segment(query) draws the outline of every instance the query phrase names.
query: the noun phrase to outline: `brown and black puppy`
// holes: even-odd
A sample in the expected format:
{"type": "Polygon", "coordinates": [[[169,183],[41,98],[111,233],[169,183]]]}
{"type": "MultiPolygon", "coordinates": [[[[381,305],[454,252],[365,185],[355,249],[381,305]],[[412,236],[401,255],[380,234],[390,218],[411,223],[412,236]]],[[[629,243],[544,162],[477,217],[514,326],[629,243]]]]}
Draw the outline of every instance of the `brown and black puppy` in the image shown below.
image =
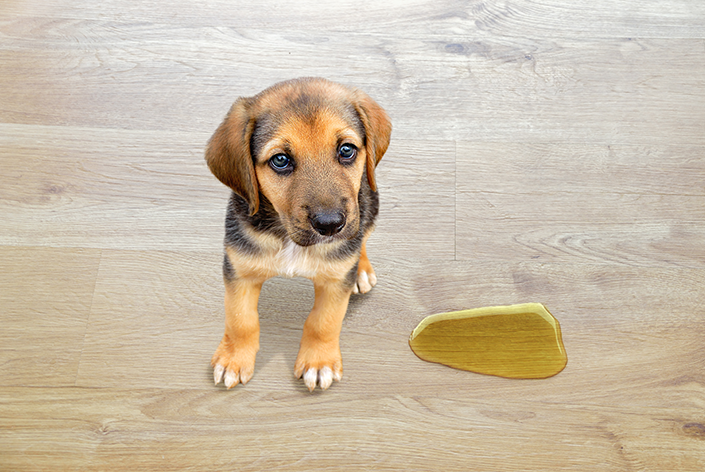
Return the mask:
{"type": "Polygon", "coordinates": [[[233,190],[227,210],[224,266],[226,327],[224,336],[212,360],[215,384],[223,381],[228,388],[251,379],[259,346],[258,298],[263,284],[268,278],[279,275],[307,277],[313,281],[315,290],[314,306],[306,321],[294,372],[311,391],[318,385],[326,390],[334,380],[341,380],[343,371],[339,337],[350,294],[368,292],[377,281],[364,249],[378,211],[378,197],[374,173],[376,166],[386,151],[390,140],[391,124],[384,110],[365,93],[323,79],[303,78],[277,84],[250,98],[238,98],[209,142],[205,158],[214,175],[233,190]]]}

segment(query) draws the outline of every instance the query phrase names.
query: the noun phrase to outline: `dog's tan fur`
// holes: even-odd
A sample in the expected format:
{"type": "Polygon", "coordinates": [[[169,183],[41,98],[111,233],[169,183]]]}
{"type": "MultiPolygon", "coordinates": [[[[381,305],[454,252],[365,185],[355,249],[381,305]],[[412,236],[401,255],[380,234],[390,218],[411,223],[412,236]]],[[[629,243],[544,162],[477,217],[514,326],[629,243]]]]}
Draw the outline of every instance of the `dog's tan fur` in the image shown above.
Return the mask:
{"type": "Polygon", "coordinates": [[[317,384],[324,390],[342,377],[342,361],[339,345],[339,336],[351,292],[365,293],[375,285],[376,277],[367,256],[365,244],[372,231],[377,209],[377,196],[374,169],[386,151],[391,133],[391,124],[384,110],[363,92],[321,79],[299,79],[274,85],[253,98],[239,98],[211,139],[206,152],[206,159],[214,175],[233,190],[227,219],[224,269],[226,326],[224,336],[212,360],[216,385],[223,379],[228,388],[251,379],[259,346],[259,327],[257,304],[262,285],[268,278],[279,275],[307,277],[313,281],[315,292],[314,306],[306,321],[294,372],[312,391],[317,384]],[[284,174],[269,161],[276,155],[287,155],[293,165],[284,174]],[[356,151],[354,159],[343,159],[342,145],[352,146],[356,151]],[[335,223],[322,227],[325,215],[334,215],[335,223]]]}

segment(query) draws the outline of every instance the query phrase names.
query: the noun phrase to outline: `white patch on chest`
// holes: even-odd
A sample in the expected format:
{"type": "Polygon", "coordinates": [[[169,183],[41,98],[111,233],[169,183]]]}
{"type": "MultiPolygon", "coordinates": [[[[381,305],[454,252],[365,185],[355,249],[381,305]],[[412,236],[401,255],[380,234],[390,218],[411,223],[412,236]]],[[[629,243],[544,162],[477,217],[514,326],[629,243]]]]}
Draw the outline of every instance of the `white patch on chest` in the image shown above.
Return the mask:
{"type": "Polygon", "coordinates": [[[277,272],[281,275],[289,277],[295,277],[297,276],[310,278],[316,275],[318,262],[317,257],[311,253],[312,248],[308,247],[302,247],[287,239],[275,258],[277,265],[277,272]]]}

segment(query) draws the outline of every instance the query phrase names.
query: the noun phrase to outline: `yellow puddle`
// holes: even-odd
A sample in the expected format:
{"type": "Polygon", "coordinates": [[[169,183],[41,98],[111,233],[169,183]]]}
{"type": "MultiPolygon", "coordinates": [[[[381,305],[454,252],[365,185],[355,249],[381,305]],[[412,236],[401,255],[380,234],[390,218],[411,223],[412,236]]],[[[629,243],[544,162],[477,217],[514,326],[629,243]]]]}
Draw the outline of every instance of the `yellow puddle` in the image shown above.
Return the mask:
{"type": "Polygon", "coordinates": [[[559,323],[541,303],[528,303],[517,305],[482,308],[432,315],[426,318],[415,328],[410,337],[409,344],[415,355],[424,360],[478,373],[518,379],[537,379],[551,377],[562,371],[568,362],[564,346],[559,323]]]}

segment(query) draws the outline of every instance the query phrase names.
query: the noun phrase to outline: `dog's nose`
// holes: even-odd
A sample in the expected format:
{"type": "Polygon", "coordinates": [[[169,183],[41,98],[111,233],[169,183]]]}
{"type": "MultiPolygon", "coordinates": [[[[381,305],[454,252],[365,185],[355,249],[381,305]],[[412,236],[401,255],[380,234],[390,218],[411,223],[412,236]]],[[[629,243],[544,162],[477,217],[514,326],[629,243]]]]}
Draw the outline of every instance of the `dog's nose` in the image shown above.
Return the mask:
{"type": "Polygon", "coordinates": [[[320,212],[310,217],[311,226],[320,234],[324,236],[331,236],[340,232],[345,225],[346,221],[345,215],[338,211],[323,211],[325,212],[320,212]]]}

